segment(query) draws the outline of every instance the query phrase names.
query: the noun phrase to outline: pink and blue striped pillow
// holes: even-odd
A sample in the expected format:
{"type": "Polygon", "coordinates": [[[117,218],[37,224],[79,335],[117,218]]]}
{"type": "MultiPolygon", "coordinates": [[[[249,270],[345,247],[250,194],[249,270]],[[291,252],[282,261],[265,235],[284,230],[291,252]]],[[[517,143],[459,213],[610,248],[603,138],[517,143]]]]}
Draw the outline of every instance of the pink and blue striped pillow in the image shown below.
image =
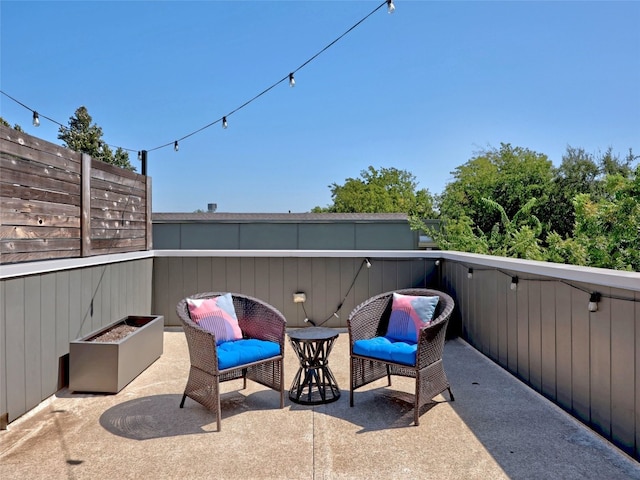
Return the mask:
{"type": "Polygon", "coordinates": [[[398,341],[413,343],[417,343],[419,330],[430,323],[435,312],[439,300],[439,296],[419,296],[405,295],[394,293],[393,297],[392,310],[387,330],[386,337],[398,341]]]}
{"type": "Polygon", "coordinates": [[[243,336],[239,326],[231,294],[227,293],[213,298],[199,299],[194,299],[188,298],[187,302],[191,319],[202,328],[214,334],[218,345],[224,342],[242,339],[243,336]]]}

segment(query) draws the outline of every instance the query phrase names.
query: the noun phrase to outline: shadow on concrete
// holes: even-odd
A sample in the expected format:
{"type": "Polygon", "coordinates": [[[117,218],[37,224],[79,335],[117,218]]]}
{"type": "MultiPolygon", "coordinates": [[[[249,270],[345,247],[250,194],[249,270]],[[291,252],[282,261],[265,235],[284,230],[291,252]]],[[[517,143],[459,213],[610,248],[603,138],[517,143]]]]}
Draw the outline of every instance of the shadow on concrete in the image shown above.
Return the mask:
{"type": "MultiPolygon", "coordinates": [[[[99,423],[104,429],[117,436],[135,440],[143,440],[199,434],[207,434],[217,431],[216,414],[191,399],[187,398],[183,409],[178,407],[182,398],[182,394],[162,394],[143,397],[121,403],[108,409],[100,416],[99,423]]],[[[277,393],[270,390],[256,392],[246,396],[236,391],[221,394],[222,423],[226,419],[250,410],[272,410],[279,409],[279,399],[277,393]]]]}

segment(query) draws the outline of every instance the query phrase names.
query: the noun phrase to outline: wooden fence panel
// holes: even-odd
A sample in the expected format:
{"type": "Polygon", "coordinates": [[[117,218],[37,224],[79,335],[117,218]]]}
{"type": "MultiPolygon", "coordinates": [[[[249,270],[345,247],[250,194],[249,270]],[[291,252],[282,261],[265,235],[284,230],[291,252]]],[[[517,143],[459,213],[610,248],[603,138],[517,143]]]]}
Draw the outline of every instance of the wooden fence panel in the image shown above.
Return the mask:
{"type": "Polygon", "coordinates": [[[114,166],[4,126],[0,126],[0,264],[147,250],[151,248],[151,222],[150,179],[131,171],[114,166]]]}

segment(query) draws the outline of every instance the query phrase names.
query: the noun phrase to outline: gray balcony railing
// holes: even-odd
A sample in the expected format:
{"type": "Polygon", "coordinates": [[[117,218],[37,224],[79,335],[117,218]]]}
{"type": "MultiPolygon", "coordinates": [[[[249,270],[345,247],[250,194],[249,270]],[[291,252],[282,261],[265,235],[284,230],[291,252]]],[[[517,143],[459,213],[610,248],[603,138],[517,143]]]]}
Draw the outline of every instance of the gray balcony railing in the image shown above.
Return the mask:
{"type": "Polygon", "coordinates": [[[350,310],[368,297],[384,291],[415,286],[439,287],[452,295],[457,305],[450,332],[459,334],[480,351],[627,452],[638,460],[640,431],[640,274],[440,251],[208,251],[166,250],[14,265],[0,267],[0,413],[6,425],[64,386],[69,341],[127,314],[164,314],[167,325],[176,325],[175,306],[178,300],[192,293],[211,290],[240,292],[260,297],[284,312],[290,327],[303,326],[305,315],[330,327],[344,327],[350,310]],[[292,293],[303,290],[308,296],[304,308],[292,302],[292,293]],[[592,291],[600,294],[597,311],[589,311],[588,305],[592,291]],[[364,258],[371,259],[371,268],[361,268],[364,258]],[[519,278],[512,291],[513,277],[519,278]]]}

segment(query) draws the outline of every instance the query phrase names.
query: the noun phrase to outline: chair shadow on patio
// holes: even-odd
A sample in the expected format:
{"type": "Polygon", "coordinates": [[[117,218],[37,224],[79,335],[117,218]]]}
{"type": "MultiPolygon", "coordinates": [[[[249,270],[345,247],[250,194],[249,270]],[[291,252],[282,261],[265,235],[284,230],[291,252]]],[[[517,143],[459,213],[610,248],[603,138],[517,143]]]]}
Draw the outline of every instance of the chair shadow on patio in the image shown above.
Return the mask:
{"type": "MultiPolygon", "coordinates": [[[[115,435],[135,440],[145,440],[186,435],[216,433],[216,418],[215,413],[208,410],[201,405],[188,399],[183,409],[178,408],[183,394],[163,394],[143,397],[120,403],[108,409],[100,416],[99,423],[106,430],[115,435]]],[[[265,389],[245,395],[239,391],[230,391],[221,395],[222,418],[229,418],[250,410],[280,410],[277,400],[278,393],[265,389]]]]}
{"type": "MultiPolygon", "coordinates": [[[[420,428],[413,425],[414,417],[413,413],[414,397],[412,393],[388,388],[383,381],[380,385],[374,384],[368,389],[358,390],[358,403],[353,407],[349,407],[349,391],[341,388],[341,398],[335,402],[313,407],[315,413],[320,414],[361,427],[355,434],[360,434],[378,431],[405,428],[420,428]]],[[[429,401],[423,404],[420,409],[420,416],[442,403],[448,403],[445,399],[436,396],[436,400],[429,401]]],[[[286,406],[293,410],[304,410],[312,407],[290,403],[286,406]]]]}

